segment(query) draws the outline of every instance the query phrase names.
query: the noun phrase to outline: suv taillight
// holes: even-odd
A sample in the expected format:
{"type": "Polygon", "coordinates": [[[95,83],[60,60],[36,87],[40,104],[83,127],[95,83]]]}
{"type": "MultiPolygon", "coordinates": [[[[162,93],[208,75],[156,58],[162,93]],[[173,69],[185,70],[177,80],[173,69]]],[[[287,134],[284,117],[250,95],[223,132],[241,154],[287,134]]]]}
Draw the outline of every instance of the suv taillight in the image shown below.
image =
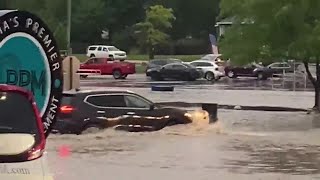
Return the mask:
{"type": "Polygon", "coordinates": [[[75,109],[73,106],[67,105],[66,106],[62,106],[60,109],[60,113],[67,114],[71,114],[75,109]]]}

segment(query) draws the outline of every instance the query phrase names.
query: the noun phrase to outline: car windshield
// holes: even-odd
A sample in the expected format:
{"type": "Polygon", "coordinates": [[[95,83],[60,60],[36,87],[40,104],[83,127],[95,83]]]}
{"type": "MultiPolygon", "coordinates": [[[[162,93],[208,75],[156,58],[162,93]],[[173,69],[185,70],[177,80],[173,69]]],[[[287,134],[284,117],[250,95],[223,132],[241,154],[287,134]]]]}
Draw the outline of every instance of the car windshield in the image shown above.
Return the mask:
{"type": "Polygon", "coordinates": [[[115,47],[108,47],[108,50],[111,51],[119,51],[119,49],[115,47]]]}
{"type": "Polygon", "coordinates": [[[28,99],[23,95],[19,93],[11,92],[6,92],[0,91],[0,133],[23,133],[35,135],[37,137],[39,137],[39,132],[37,124],[37,117],[35,113],[32,105],[28,99]]]}

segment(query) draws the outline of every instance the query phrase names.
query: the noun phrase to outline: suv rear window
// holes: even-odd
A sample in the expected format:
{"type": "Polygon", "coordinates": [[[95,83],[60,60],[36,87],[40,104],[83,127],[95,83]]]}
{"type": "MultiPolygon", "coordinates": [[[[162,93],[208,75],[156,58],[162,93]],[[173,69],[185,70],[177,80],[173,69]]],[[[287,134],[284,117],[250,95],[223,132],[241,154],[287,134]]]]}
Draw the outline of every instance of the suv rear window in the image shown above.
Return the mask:
{"type": "Polygon", "coordinates": [[[18,93],[12,92],[0,92],[0,133],[18,133],[31,134],[35,135],[37,141],[40,137],[40,136],[37,124],[37,115],[36,115],[32,105],[28,99],[23,95],[18,93]]]}
{"type": "Polygon", "coordinates": [[[72,99],[75,95],[68,94],[64,94],[61,102],[62,107],[64,105],[71,105],[72,101],[72,99]]]}

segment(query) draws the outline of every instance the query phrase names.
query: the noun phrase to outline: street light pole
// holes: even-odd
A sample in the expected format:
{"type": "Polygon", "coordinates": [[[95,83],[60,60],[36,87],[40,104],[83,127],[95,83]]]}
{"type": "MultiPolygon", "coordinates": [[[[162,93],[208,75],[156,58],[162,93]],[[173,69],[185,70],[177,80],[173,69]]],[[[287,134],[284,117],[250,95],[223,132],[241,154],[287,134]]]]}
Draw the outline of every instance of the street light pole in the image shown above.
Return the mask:
{"type": "Polygon", "coordinates": [[[68,0],[68,4],[67,6],[68,10],[66,11],[68,11],[68,15],[66,16],[68,16],[67,31],[67,51],[68,55],[72,54],[70,44],[71,46],[71,8],[72,4],[71,1],[73,0],[68,0]]]}

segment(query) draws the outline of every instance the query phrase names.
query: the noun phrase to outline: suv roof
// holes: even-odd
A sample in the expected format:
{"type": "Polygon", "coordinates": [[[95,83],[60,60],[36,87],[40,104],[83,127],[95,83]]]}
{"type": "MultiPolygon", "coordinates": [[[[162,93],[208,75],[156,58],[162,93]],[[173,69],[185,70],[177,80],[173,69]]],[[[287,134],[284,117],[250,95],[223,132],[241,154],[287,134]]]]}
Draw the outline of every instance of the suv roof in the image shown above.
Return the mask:
{"type": "Polygon", "coordinates": [[[95,47],[99,46],[108,47],[115,47],[115,46],[101,45],[91,45],[87,47],[95,47]]]}

